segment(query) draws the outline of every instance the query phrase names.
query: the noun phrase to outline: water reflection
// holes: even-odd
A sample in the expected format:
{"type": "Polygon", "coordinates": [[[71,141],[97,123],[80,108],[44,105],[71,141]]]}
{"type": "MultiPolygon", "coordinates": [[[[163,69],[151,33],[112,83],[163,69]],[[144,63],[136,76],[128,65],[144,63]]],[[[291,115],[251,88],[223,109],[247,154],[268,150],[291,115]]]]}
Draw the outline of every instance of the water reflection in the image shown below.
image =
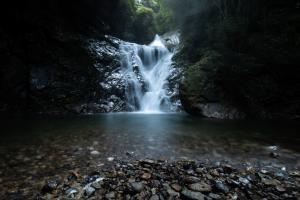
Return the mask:
{"type": "Polygon", "coordinates": [[[86,174],[91,171],[96,170],[106,162],[113,159],[133,160],[147,157],[157,159],[191,159],[217,161],[231,161],[232,165],[246,163],[253,165],[265,166],[274,165],[281,168],[295,168],[300,167],[299,122],[276,122],[224,121],[195,118],[184,114],[173,114],[153,115],[131,114],[122,113],[120,114],[112,114],[63,118],[40,118],[21,120],[2,120],[1,127],[0,154],[0,188],[6,188],[2,191],[36,185],[46,177],[61,176],[65,175],[68,170],[80,169],[82,174],[86,174]]]}
{"type": "Polygon", "coordinates": [[[148,115],[138,114],[121,113],[117,114],[112,114],[64,118],[38,119],[11,121],[2,126],[2,132],[1,149],[5,152],[12,149],[16,149],[24,147],[42,146],[45,151],[50,148],[59,148],[68,150],[79,148],[85,149],[84,154],[88,155],[89,151],[88,147],[97,149],[101,154],[99,159],[108,156],[116,156],[124,159],[127,151],[134,152],[136,157],[154,157],[152,158],[164,157],[168,159],[177,159],[183,157],[193,159],[223,159],[234,160],[238,162],[244,161],[264,159],[268,161],[270,151],[281,151],[282,157],[279,161],[284,162],[288,160],[291,152],[296,157],[300,151],[299,146],[299,138],[298,134],[300,129],[297,122],[272,122],[228,121],[212,120],[196,118],[183,114],[158,114],[148,115]],[[266,148],[269,146],[277,146],[277,150],[266,148]],[[92,144],[97,143],[96,147],[92,144]]]}

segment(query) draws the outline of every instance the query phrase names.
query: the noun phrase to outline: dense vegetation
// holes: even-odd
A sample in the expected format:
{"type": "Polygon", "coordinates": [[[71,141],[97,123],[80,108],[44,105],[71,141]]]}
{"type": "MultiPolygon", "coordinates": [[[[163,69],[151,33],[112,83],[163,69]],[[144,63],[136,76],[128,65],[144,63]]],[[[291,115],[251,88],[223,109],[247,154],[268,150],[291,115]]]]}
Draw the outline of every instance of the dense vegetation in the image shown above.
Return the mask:
{"type": "Polygon", "coordinates": [[[176,21],[180,21],[182,33],[183,46],[176,59],[180,66],[185,66],[185,79],[182,85],[182,99],[190,111],[194,111],[201,114],[201,108],[197,108],[200,104],[217,103],[236,107],[250,116],[259,117],[279,117],[287,115],[297,116],[300,112],[300,83],[300,70],[298,66],[300,62],[300,10],[299,1],[291,0],[282,1],[278,0],[271,1],[265,0],[242,1],[238,0],[192,0],[182,1],[178,0],[170,2],[176,14],[176,21]]]}

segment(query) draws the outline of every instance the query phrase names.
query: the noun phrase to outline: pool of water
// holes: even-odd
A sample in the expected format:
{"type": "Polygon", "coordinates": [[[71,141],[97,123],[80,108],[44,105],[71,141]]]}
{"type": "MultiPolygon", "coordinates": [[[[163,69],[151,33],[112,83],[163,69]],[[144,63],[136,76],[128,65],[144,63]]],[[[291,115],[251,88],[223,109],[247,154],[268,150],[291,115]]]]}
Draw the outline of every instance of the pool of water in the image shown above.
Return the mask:
{"type": "Polygon", "coordinates": [[[66,117],[41,117],[13,120],[1,120],[0,160],[0,190],[14,192],[28,189],[29,185],[34,185],[38,188],[40,182],[44,181],[46,177],[58,176],[64,174],[69,170],[78,169],[83,173],[94,170],[113,159],[120,159],[125,160],[147,158],[170,160],[193,159],[211,162],[223,161],[238,165],[244,163],[262,166],[275,165],[279,167],[296,168],[300,167],[300,125],[298,121],[234,121],[203,119],[183,114],[155,114],[147,115],[141,114],[121,113],[117,114],[105,114],[88,116],[66,117]]]}

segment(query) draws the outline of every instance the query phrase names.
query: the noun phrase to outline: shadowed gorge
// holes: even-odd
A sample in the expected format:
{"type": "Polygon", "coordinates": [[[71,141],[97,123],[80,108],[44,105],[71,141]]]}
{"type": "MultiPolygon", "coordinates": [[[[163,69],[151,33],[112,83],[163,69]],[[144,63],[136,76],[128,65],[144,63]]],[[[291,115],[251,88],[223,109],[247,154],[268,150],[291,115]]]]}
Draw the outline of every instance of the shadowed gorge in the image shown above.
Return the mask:
{"type": "Polygon", "coordinates": [[[287,199],[296,200],[300,198],[300,125],[299,121],[300,111],[300,0],[134,0],[22,0],[3,1],[0,11],[0,199],[18,200],[33,199],[44,200],[48,199],[163,200],[265,199],[287,199]]]}

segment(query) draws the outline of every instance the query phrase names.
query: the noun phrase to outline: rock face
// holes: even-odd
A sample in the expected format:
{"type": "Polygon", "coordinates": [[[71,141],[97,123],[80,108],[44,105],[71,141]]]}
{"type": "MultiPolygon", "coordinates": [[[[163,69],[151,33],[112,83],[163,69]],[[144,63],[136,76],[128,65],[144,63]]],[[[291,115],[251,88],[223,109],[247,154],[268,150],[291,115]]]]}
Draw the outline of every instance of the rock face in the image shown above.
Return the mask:
{"type": "MultiPolygon", "coordinates": [[[[13,55],[13,52],[7,51],[6,63],[3,63],[2,68],[1,91],[0,112],[24,112],[25,110],[31,113],[54,114],[72,113],[77,114],[84,114],[113,112],[130,111],[126,102],[127,98],[125,94],[125,89],[127,81],[122,72],[122,68],[121,59],[122,53],[119,47],[124,41],[108,35],[95,38],[85,37],[79,34],[69,34],[61,32],[53,32],[49,37],[49,41],[44,44],[40,44],[39,40],[32,38],[33,43],[30,45],[31,52],[28,56],[25,52],[20,52],[21,55],[13,55]],[[22,56],[26,57],[27,60],[21,60],[22,56]]],[[[173,67],[169,77],[168,95],[171,96],[171,100],[175,111],[181,105],[178,94],[181,69],[173,67]]],[[[10,47],[8,46],[2,46],[4,52],[10,47]]]]}
{"type": "MultiPolygon", "coordinates": [[[[1,103],[0,111],[24,112],[25,109],[30,112],[51,114],[72,113],[92,113],[122,111],[125,109],[124,105],[124,82],[122,76],[119,72],[120,68],[118,45],[121,41],[115,38],[108,36],[95,39],[85,38],[80,35],[76,35],[55,33],[49,38],[54,42],[45,42],[45,44],[38,44],[33,37],[33,42],[30,47],[31,54],[26,56],[25,52],[20,52],[21,56],[8,51],[6,62],[2,64],[1,103]],[[27,60],[22,60],[23,53],[27,60]]],[[[6,50],[10,46],[2,46],[2,50],[6,50]]]]}
{"type": "Polygon", "coordinates": [[[194,115],[198,115],[211,118],[226,119],[244,118],[246,116],[241,112],[240,112],[235,108],[226,104],[222,103],[222,90],[218,82],[218,71],[216,67],[222,65],[218,61],[219,56],[216,52],[211,52],[205,56],[197,63],[187,69],[185,73],[185,76],[181,82],[180,88],[180,92],[179,96],[183,107],[187,112],[194,115]]]}
{"type": "Polygon", "coordinates": [[[83,0],[75,1],[44,0],[42,4],[40,1],[34,0],[30,1],[8,1],[1,7],[0,48],[0,113],[7,114],[42,113],[50,114],[107,112],[123,110],[123,101],[121,77],[118,71],[120,69],[118,47],[120,40],[110,37],[104,37],[103,35],[110,34],[125,38],[135,38],[135,35],[128,37],[129,28],[133,23],[131,19],[134,14],[132,7],[132,1],[113,0],[109,1],[87,1],[83,0]]]}

